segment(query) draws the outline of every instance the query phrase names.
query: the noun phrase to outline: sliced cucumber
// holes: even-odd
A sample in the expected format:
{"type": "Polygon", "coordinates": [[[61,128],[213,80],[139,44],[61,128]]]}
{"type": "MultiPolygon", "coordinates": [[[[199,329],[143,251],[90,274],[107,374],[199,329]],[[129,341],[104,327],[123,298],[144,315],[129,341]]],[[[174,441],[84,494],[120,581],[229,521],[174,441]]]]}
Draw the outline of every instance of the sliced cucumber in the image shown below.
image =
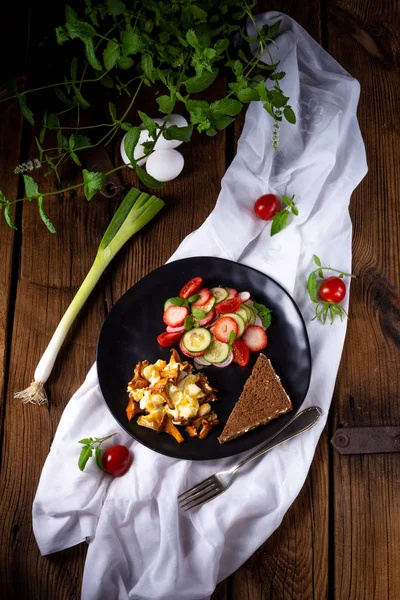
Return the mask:
{"type": "Polygon", "coordinates": [[[220,342],[214,339],[210,345],[207,349],[203,356],[204,359],[213,364],[221,363],[225,361],[228,357],[230,352],[230,346],[226,343],[220,342]]]}
{"type": "Polygon", "coordinates": [[[216,302],[216,298],[212,296],[211,296],[207,303],[201,306],[195,307],[192,305],[191,307],[192,311],[197,308],[204,312],[206,314],[210,312],[214,306],[216,302]]]}
{"type": "Polygon", "coordinates": [[[247,314],[247,321],[250,325],[254,324],[255,318],[255,314],[253,310],[249,307],[248,308],[245,304],[241,304],[243,305],[239,308],[244,309],[247,314]]]}
{"type": "Polygon", "coordinates": [[[215,287],[210,289],[211,294],[216,298],[216,303],[217,303],[221,302],[227,298],[229,294],[227,290],[225,288],[219,287],[215,287]]]}
{"type": "MultiPolygon", "coordinates": [[[[166,300],[164,304],[164,312],[172,305],[177,306],[180,304],[177,304],[177,300],[179,300],[179,298],[174,297],[166,300]]],[[[184,305],[184,301],[182,300],[180,305],[184,305]]]]}
{"type": "Polygon", "coordinates": [[[241,306],[240,308],[235,311],[235,313],[242,317],[243,320],[245,324],[246,325],[248,321],[248,315],[245,309],[241,306]]]}
{"type": "Polygon", "coordinates": [[[193,353],[202,352],[207,349],[210,345],[212,340],[212,336],[209,330],[205,329],[206,328],[197,327],[186,332],[182,338],[182,342],[184,346],[188,351],[193,353]]]}
{"type": "Polygon", "coordinates": [[[230,317],[237,323],[238,327],[238,336],[236,337],[240,337],[244,332],[246,324],[243,319],[239,314],[235,313],[226,313],[221,316],[223,317],[230,317]]]}

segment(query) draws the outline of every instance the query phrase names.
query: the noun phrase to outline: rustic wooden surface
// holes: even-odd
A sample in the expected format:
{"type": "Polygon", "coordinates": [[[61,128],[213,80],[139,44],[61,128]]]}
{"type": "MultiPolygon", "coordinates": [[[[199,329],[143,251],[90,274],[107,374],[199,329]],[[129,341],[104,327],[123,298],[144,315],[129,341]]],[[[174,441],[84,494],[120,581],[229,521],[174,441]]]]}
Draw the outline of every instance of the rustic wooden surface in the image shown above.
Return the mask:
{"type": "MultiPolygon", "coordinates": [[[[328,442],[337,426],[398,425],[400,412],[399,243],[399,185],[396,171],[400,152],[399,104],[400,12],[399,1],[315,0],[299,3],[294,0],[262,0],[256,9],[278,9],[292,16],[361,83],[359,119],[368,154],[369,174],[353,195],[350,208],[354,229],[354,271],[359,276],[352,286],[349,328],[328,426],[322,436],[306,484],[275,534],[232,576],[217,587],[212,600],[279,600],[283,599],[390,600],[398,598],[400,586],[400,496],[398,492],[400,465],[398,454],[340,457],[328,442]]],[[[56,238],[46,233],[33,206],[18,207],[15,217],[20,230],[14,233],[0,220],[2,259],[0,266],[0,406],[1,421],[0,542],[0,597],[9,599],[50,600],[78,600],[86,550],[84,544],[44,559],[39,555],[31,528],[31,507],[39,476],[62,412],[71,394],[78,388],[94,359],[98,332],[107,311],[124,291],[148,272],[164,263],[187,234],[200,225],[213,207],[241,125],[214,138],[199,137],[185,150],[187,166],[182,176],[162,190],[168,208],[121,253],[101,281],[67,339],[48,386],[50,401],[49,409],[23,405],[12,399],[12,392],[24,387],[51,335],[93,259],[101,234],[117,204],[100,197],[88,204],[79,193],[48,201],[48,212],[58,231],[56,238]]],[[[33,134],[15,109],[0,110],[1,189],[10,197],[16,197],[19,184],[12,168],[33,151],[33,134]]],[[[9,67],[22,77],[28,72],[47,19],[42,6],[34,5],[31,11],[11,7],[6,27],[18,33],[5,48],[11,55],[9,67]]],[[[63,183],[75,182],[76,171],[70,167],[63,172],[63,183]]],[[[53,182],[43,178],[42,189],[49,189],[53,182]]]]}

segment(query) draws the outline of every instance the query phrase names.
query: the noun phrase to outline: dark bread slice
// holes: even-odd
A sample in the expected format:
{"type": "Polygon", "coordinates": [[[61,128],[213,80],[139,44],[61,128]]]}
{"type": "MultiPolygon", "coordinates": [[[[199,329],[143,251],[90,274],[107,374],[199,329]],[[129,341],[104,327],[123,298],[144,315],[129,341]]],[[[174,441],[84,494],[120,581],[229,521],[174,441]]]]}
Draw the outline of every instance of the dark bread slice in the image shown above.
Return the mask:
{"type": "Polygon", "coordinates": [[[224,428],[218,439],[220,443],[230,441],[254,428],[266,423],[272,419],[293,409],[292,404],[268,358],[262,352],[258,358],[238,400],[232,411],[224,428]]]}

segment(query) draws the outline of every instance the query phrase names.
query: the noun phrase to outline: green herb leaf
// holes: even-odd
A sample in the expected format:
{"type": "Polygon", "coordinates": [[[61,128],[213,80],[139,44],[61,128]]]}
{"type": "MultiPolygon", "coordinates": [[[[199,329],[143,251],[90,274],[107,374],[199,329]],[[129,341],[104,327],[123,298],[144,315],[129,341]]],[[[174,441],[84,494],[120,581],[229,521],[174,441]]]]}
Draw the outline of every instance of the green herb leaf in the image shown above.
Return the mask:
{"type": "Polygon", "coordinates": [[[317,295],[317,283],[316,276],[315,271],[311,272],[307,280],[307,288],[310,298],[312,302],[316,303],[318,302],[317,295]]]}
{"type": "Polygon", "coordinates": [[[199,47],[199,42],[196,34],[193,29],[191,29],[187,31],[186,36],[186,41],[195,49],[199,47]]]}
{"type": "Polygon", "coordinates": [[[121,125],[121,129],[125,130],[123,131],[128,131],[133,127],[131,123],[127,122],[123,122],[121,125]]]}
{"type": "Polygon", "coordinates": [[[274,81],[280,80],[284,78],[286,74],[285,72],[276,72],[272,74],[271,73],[270,78],[272,80],[276,80],[274,81]]]}
{"type": "Polygon", "coordinates": [[[286,106],[283,112],[284,116],[289,123],[294,124],[296,123],[296,116],[293,110],[290,106],[286,106]]]}
{"type": "Polygon", "coordinates": [[[50,113],[47,117],[47,121],[46,124],[48,129],[51,130],[57,130],[60,126],[60,122],[58,116],[55,114],[50,113]]]}
{"type": "Polygon", "coordinates": [[[122,51],[123,55],[127,56],[136,54],[142,52],[147,49],[147,44],[143,37],[138,33],[134,31],[125,31],[121,33],[122,51]]]}
{"type": "Polygon", "coordinates": [[[197,294],[190,296],[188,299],[188,303],[191,304],[197,301],[200,297],[200,295],[198,294],[197,294]]]}
{"type": "Polygon", "coordinates": [[[271,232],[271,236],[272,236],[278,233],[284,229],[287,223],[289,213],[288,209],[286,209],[277,213],[276,213],[272,220],[271,232]]]}
{"type": "Polygon", "coordinates": [[[141,66],[144,74],[151,82],[154,82],[154,71],[153,60],[151,55],[146,53],[147,54],[142,54],[141,62],[141,66]]]}
{"type": "Polygon", "coordinates": [[[174,107],[175,101],[174,99],[169,96],[165,95],[162,95],[157,98],[157,102],[160,112],[165,113],[171,113],[174,107]]]}
{"type": "Polygon", "coordinates": [[[255,88],[245,88],[243,89],[242,89],[237,92],[237,96],[240,101],[245,103],[249,103],[253,101],[258,101],[260,100],[260,96],[259,91],[255,88]]]}
{"type": "Polygon", "coordinates": [[[150,135],[154,135],[156,131],[158,126],[147,114],[142,111],[138,110],[138,114],[144,126],[148,131],[150,135]]]}
{"type": "Polygon", "coordinates": [[[151,176],[144,170],[138,165],[136,164],[135,170],[138,177],[141,182],[146,186],[150,188],[159,188],[163,187],[164,183],[160,182],[151,176]]]}
{"type": "Polygon", "coordinates": [[[83,471],[89,459],[92,455],[92,448],[89,446],[84,446],[81,451],[78,461],[78,466],[81,471],[83,471]]]}
{"type": "Polygon", "coordinates": [[[206,313],[202,310],[198,308],[193,307],[192,309],[192,313],[195,318],[200,320],[204,318],[206,315],[206,313]]]}
{"type": "Polygon", "coordinates": [[[188,315],[185,319],[184,322],[184,326],[185,330],[189,330],[196,326],[197,323],[192,315],[188,315]]]}
{"type": "Polygon", "coordinates": [[[126,7],[124,3],[120,0],[106,0],[106,2],[107,10],[110,15],[117,16],[123,13],[126,9],[126,7]]]}
{"type": "Polygon", "coordinates": [[[102,188],[104,184],[106,179],[106,174],[99,172],[91,172],[85,169],[84,168],[82,172],[84,184],[84,193],[87,200],[90,201],[95,194],[102,188]]]}
{"type": "Polygon", "coordinates": [[[64,27],[60,26],[56,28],[56,38],[59,45],[62,45],[65,41],[69,40],[69,35],[67,31],[64,27]]]}
{"type": "Polygon", "coordinates": [[[235,332],[232,329],[229,335],[228,341],[228,345],[231,347],[234,342],[236,338],[235,332]]]}
{"type": "Polygon", "coordinates": [[[98,467],[100,470],[104,470],[102,463],[102,455],[103,453],[100,447],[97,447],[95,451],[95,455],[96,463],[98,467]]]}
{"type": "Polygon", "coordinates": [[[11,228],[15,230],[17,229],[13,222],[12,217],[11,210],[12,212],[12,205],[8,203],[8,204],[5,205],[4,210],[4,215],[7,225],[11,228]]]}
{"type": "Polygon", "coordinates": [[[172,126],[166,128],[163,133],[164,138],[168,140],[179,140],[184,142],[188,142],[191,138],[193,130],[193,125],[183,126],[184,127],[179,127],[175,125],[170,125],[172,126]]]}
{"type": "Polygon", "coordinates": [[[210,110],[214,118],[216,118],[227,115],[233,117],[240,113],[243,107],[242,103],[232,98],[224,98],[214,102],[210,106],[210,110]]]}
{"type": "Polygon", "coordinates": [[[111,102],[110,101],[108,105],[109,109],[109,112],[112,119],[112,121],[114,124],[117,120],[117,113],[115,104],[111,102]]]}
{"type": "Polygon", "coordinates": [[[101,71],[104,69],[103,68],[95,53],[94,43],[92,38],[90,38],[85,40],[85,53],[88,61],[91,66],[97,71],[101,71]]]}
{"type": "Polygon", "coordinates": [[[171,305],[176,306],[180,306],[184,305],[185,301],[185,300],[179,297],[171,297],[173,298],[169,298],[168,301],[170,304],[171,305]]]}
{"type": "Polygon", "coordinates": [[[43,206],[43,197],[39,195],[38,199],[38,203],[39,213],[42,220],[46,226],[48,230],[52,233],[56,233],[56,230],[54,226],[50,220],[45,213],[43,206]]]}
{"type": "Polygon", "coordinates": [[[93,438],[84,438],[80,440],[79,439],[78,443],[86,445],[89,445],[93,443],[93,438]]]}
{"type": "Polygon", "coordinates": [[[121,56],[118,61],[118,67],[123,70],[127,70],[131,68],[133,65],[134,64],[132,59],[129,57],[125,56],[121,56]]]}
{"type": "Polygon", "coordinates": [[[320,258],[316,255],[314,253],[313,258],[313,259],[315,263],[318,267],[321,267],[322,265],[320,258]]]}
{"type": "Polygon", "coordinates": [[[190,11],[194,17],[198,20],[205,22],[207,21],[207,13],[202,9],[196,5],[191,3],[190,7],[190,11]]]}
{"type": "Polygon", "coordinates": [[[82,166],[82,164],[80,160],[75,152],[71,150],[69,154],[76,165],[81,166],[82,166]]]}
{"type": "Polygon", "coordinates": [[[33,126],[35,123],[35,121],[33,116],[33,112],[28,108],[25,95],[18,95],[17,98],[18,101],[20,106],[20,109],[25,119],[33,126]]]}
{"type": "Polygon", "coordinates": [[[212,71],[205,71],[199,75],[190,78],[185,81],[184,84],[188,93],[198,93],[208,88],[215,80],[218,75],[218,69],[212,69],[212,71]]]}
{"type": "Polygon", "coordinates": [[[25,189],[25,194],[30,200],[35,197],[39,196],[38,187],[37,183],[29,176],[24,174],[23,176],[25,189]]]}
{"type": "Polygon", "coordinates": [[[104,65],[107,71],[112,69],[116,64],[120,57],[120,47],[116,39],[110,39],[103,53],[103,57],[104,65]]]}
{"type": "Polygon", "coordinates": [[[124,148],[127,155],[131,163],[135,164],[134,153],[135,148],[138,142],[140,135],[140,131],[139,127],[131,127],[127,132],[124,141],[124,148]]]}

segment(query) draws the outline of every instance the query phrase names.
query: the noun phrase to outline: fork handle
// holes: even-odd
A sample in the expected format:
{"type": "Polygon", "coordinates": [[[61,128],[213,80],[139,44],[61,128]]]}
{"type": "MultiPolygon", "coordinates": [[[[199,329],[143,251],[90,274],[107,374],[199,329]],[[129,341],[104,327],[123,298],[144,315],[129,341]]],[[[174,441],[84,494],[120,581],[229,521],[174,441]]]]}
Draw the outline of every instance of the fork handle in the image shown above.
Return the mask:
{"type": "Polygon", "coordinates": [[[271,439],[267,442],[258,447],[255,451],[248,455],[245,459],[238,463],[232,471],[232,475],[239,469],[248,463],[260,457],[277,446],[293,438],[311,428],[319,420],[322,415],[322,411],[319,407],[313,406],[302,411],[295,415],[293,419],[271,439]]]}

